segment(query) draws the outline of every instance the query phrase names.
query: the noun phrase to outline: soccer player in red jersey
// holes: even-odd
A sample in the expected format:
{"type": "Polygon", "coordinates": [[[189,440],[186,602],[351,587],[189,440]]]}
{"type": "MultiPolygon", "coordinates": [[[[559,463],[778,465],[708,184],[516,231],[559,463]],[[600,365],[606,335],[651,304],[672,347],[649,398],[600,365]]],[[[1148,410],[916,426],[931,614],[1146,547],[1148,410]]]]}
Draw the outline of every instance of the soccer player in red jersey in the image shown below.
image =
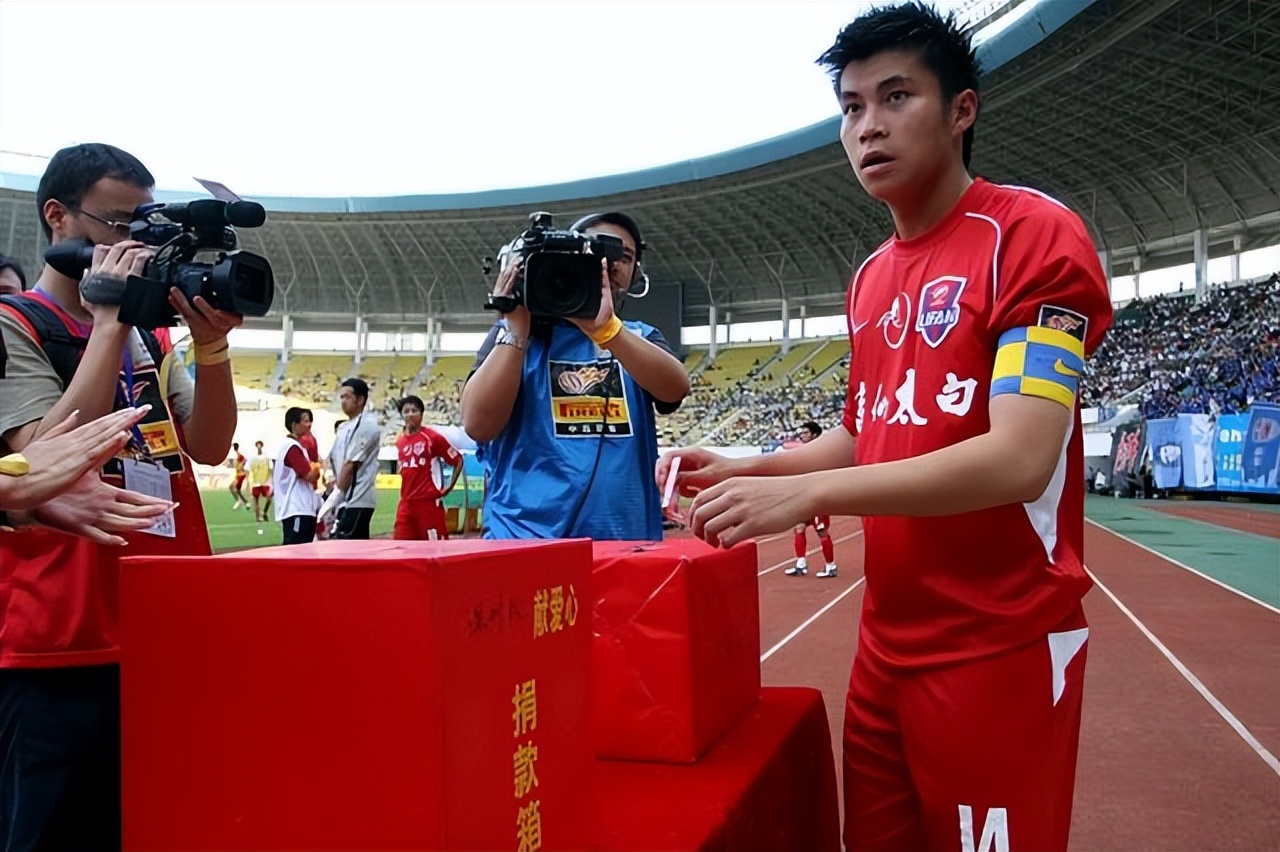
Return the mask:
{"type": "Polygon", "coordinates": [[[456,484],[463,468],[463,457],[442,434],[422,425],[424,405],[419,397],[410,395],[400,401],[400,410],[405,422],[405,429],[396,441],[402,486],[393,533],[395,539],[420,540],[434,537],[444,539],[448,538],[445,514],[441,500],[456,484]],[[436,479],[434,461],[439,457],[453,466],[447,485],[436,479]]]}
{"type": "Polygon", "coordinates": [[[861,186],[890,210],[896,233],[862,262],[848,286],[847,308],[852,356],[843,426],[793,451],[730,461],[698,448],[666,454],[655,472],[660,483],[678,456],[681,493],[697,495],[690,509],[692,530],[710,543],[729,546],[754,536],[778,532],[821,513],[864,517],[866,583],[844,729],[845,841],[849,849],[1065,850],[1074,786],[1087,629],[1080,600],[1091,585],[1083,563],[1083,455],[1077,391],[1085,355],[1095,350],[1112,319],[1108,285],[1089,235],[1078,215],[1040,192],[971,178],[967,165],[979,103],[977,64],[967,37],[951,19],[920,3],[871,10],[846,27],[819,61],[832,72],[842,112],[841,139],[861,186]]]}
{"type": "MultiPolygon", "coordinates": [[[[830,536],[830,515],[820,515],[809,519],[803,524],[797,525],[793,530],[793,542],[796,561],[794,565],[784,570],[784,574],[791,576],[802,576],[808,572],[807,555],[807,526],[813,526],[818,536],[825,563],[825,567],[814,575],[819,578],[835,578],[839,572],[834,559],[834,545],[830,536]]],[[[783,449],[791,449],[808,443],[818,437],[822,431],[822,427],[814,421],[806,421],[798,431],[798,443],[785,443],[783,449]]]]}

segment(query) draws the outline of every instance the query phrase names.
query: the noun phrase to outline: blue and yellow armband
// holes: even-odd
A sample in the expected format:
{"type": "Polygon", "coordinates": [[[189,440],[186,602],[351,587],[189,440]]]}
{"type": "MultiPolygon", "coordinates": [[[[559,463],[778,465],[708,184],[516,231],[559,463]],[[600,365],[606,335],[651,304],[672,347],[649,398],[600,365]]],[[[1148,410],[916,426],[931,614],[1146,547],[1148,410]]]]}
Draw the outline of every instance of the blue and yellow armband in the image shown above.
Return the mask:
{"type": "Polygon", "coordinates": [[[1084,343],[1064,331],[1038,326],[1007,330],[999,339],[990,392],[991,397],[1010,393],[1049,399],[1073,410],[1084,363],[1084,343]]]}

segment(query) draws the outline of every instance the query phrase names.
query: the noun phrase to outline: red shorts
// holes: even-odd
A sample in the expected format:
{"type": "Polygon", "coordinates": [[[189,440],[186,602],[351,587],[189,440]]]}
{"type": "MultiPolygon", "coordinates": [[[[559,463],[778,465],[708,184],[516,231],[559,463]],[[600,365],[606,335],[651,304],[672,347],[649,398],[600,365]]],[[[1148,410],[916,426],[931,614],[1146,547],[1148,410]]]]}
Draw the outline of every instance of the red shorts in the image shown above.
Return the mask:
{"type": "Polygon", "coordinates": [[[267,498],[271,497],[272,491],[272,487],[268,483],[263,485],[254,485],[251,492],[253,497],[258,497],[267,498]]]}
{"type": "Polygon", "coordinates": [[[446,515],[443,507],[439,501],[418,499],[408,500],[401,499],[398,507],[393,532],[393,538],[399,540],[425,540],[429,538],[429,531],[434,530],[439,539],[447,539],[446,515]]]}
{"type": "Polygon", "coordinates": [[[246,474],[237,474],[234,479],[234,487],[239,490],[246,478],[246,474]]]}
{"type": "Polygon", "coordinates": [[[869,653],[856,653],[851,676],[844,732],[845,843],[849,851],[898,849],[939,850],[1066,850],[1071,819],[1088,632],[1080,611],[1057,632],[1040,641],[997,656],[943,668],[907,671],[889,668],[869,653]]]}

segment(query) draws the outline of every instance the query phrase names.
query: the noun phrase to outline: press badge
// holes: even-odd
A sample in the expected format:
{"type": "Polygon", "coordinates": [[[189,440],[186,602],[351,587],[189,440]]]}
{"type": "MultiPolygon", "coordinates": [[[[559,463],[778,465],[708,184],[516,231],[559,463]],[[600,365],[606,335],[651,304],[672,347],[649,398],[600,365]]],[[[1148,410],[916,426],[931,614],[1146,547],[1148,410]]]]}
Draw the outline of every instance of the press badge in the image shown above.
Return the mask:
{"type": "MultiPolygon", "coordinates": [[[[169,472],[163,465],[134,459],[127,458],[122,460],[124,484],[127,490],[172,502],[172,492],[169,472]]],[[[169,511],[153,520],[152,526],[140,531],[167,538],[176,538],[176,523],[173,511],[169,511]]]]}

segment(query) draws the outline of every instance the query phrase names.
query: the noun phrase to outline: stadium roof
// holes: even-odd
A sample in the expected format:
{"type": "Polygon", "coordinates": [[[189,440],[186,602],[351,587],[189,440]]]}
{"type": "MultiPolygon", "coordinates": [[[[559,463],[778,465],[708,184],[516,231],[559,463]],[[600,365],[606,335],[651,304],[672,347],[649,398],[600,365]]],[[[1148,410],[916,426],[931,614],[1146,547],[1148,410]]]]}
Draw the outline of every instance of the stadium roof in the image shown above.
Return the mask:
{"type": "MultiPolygon", "coordinates": [[[[861,192],[838,141],[837,118],[778,138],[718,155],[640,172],[550,186],[459,195],[332,199],[263,199],[272,213],[265,228],[241,232],[243,246],[268,256],[277,272],[277,314],[288,312],[313,327],[348,327],[358,313],[380,328],[419,327],[427,314],[441,316],[452,329],[487,326],[492,317],[479,311],[486,285],[480,262],[522,229],[531,209],[550,209],[562,225],[591,210],[624,209],[638,217],[649,245],[644,264],[655,282],[685,284],[686,324],[704,323],[711,301],[738,321],[776,316],[781,296],[816,313],[838,311],[850,270],[892,230],[886,210],[861,192]]],[[[1212,254],[1221,254],[1238,235],[1244,248],[1276,241],[1280,226],[1280,3],[1261,0],[1025,0],[1010,13],[1017,20],[983,43],[982,115],[975,136],[974,169],[989,179],[1038,187],[1065,200],[1083,214],[1113,259],[1165,257],[1167,262],[1190,260],[1191,232],[1208,228],[1212,254]]],[[[31,180],[2,176],[0,194],[0,245],[34,266],[40,243],[32,212],[31,180]]]]}

